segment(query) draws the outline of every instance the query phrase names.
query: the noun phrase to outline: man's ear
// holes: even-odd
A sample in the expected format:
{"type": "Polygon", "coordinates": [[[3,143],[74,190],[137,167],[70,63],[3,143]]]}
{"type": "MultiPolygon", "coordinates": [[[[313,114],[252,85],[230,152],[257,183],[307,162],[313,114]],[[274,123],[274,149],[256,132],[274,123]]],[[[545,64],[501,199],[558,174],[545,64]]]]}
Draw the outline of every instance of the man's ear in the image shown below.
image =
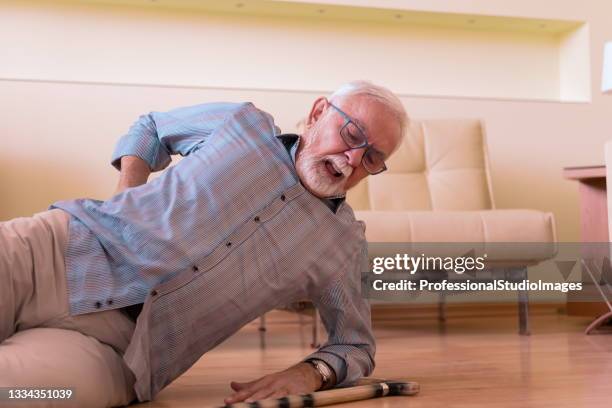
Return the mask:
{"type": "Polygon", "coordinates": [[[305,127],[307,129],[313,126],[319,119],[326,109],[329,103],[326,97],[320,97],[316,99],[306,120],[305,127]]]}

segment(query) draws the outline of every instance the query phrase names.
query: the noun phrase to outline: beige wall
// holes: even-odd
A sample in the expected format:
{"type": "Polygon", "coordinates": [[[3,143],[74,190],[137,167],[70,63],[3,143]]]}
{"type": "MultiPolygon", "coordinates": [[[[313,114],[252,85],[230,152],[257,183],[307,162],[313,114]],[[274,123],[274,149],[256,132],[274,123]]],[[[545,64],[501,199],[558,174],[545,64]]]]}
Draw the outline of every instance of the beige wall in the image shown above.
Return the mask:
{"type": "MultiPolygon", "coordinates": [[[[403,101],[413,117],[479,117],[486,122],[491,157],[493,188],[498,208],[533,208],[555,212],[561,240],[578,240],[577,185],[561,178],[562,166],[603,163],[603,143],[612,136],[612,97],[599,94],[603,43],[612,39],[612,2],[590,1],[515,0],[429,1],[376,1],[375,6],[511,16],[579,20],[587,22],[590,40],[581,69],[590,69],[592,102],[588,103],[541,102],[516,94],[512,90],[540,86],[547,92],[555,86],[546,76],[551,73],[571,82],[571,69],[564,74],[550,54],[550,38],[536,38],[517,48],[518,34],[499,34],[513,39],[503,54],[518,49],[526,59],[511,62],[494,57],[499,48],[488,51],[481,37],[469,33],[464,35],[484,46],[483,54],[493,52],[489,61],[479,54],[475,60],[493,74],[490,78],[468,76],[474,62],[463,56],[454,68],[449,63],[443,46],[432,55],[442,59],[438,75],[427,76],[426,67],[435,65],[435,59],[427,61],[427,48],[434,48],[430,36],[419,42],[417,37],[432,28],[412,29],[407,51],[398,40],[398,28],[365,30],[359,22],[317,22],[295,17],[280,20],[264,16],[249,17],[170,9],[152,10],[148,8],[92,4],[67,4],[8,2],[0,4],[0,133],[3,147],[0,152],[0,220],[43,210],[54,200],[85,196],[103,198],[111,195],[117,175],[107,163],[115,141],[140,113],[213,100],[251,100],[274,115],[282,129],[290,132],[316,95],[337,86],[343,79],[367,77],[401,91],[403,101]],[[354,63],[365,50],[375,51],[376,57],[361,65],[354,63]],[[427,62],[411,64],[415,53],[427,62]],[[533,75],[512,74],[533,67],[533,75]],[[487,97],[489,90],[508,99],[487,97]],[[321,30],[309,36],[313,24],[318,25],[321,30]],[[410,76],[397,69],[397,65],[407,67],[410,76]],[[285,28],[285,39],[273,34],[285,28]],[[365,48],[350,39],[366,40],[365,48]],[[480,98],[468,97],[475,88],[480,98]],[[244,46],[250,34],[255,43],[244,46]],[[394,54],[391,65],[383,58],[394,54]],[[267,46],[285,43],[285,48],[267,46]],[[450,97],[425,95],[465,95],[450,97]],[[508,65],[508,73],[499,68],[508,65]]],[[[344,1],[360,5],[374,2],[344,1]]]]}
{"type": "Polygon", "coordinates": [[[376,77],[402,94],[441,95],[559,99],[559,38],[545,33],[513,31],[479,31],[425,24],[404,24],[391,20],[387,23],[294,16],[249,15],[148,7],[105,6],[81,4],[29,7],[20,5],[15,7],[7,7],[0,17],[1,25],[7,34],[0,37],[4,60],[0,72],[4,78],[15,78],[215,87],[286,90],[331,90],[349,77],[376,77]]]}

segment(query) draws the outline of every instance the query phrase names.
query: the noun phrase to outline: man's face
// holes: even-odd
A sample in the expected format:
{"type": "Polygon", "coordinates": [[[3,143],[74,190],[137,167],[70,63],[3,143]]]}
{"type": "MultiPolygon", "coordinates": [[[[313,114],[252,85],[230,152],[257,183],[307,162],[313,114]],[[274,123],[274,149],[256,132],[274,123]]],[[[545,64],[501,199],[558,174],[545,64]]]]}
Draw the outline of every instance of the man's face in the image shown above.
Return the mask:
{"type": "MultiPolygon", "coordinates": [[[[367,148],[349,149],[339,133],[346,119],[324,98],[319,98],[315,102],[308,118],[296,159],[296,168],[301,181],[312,194],[321,198],[341,196],[369,174],[362,164],[362,158],[367,148]]],[[[346,97],[336,100],[334,104],[347,114],[366,133],[368,144],[388,158],[401,142],[400,124],[396,116],[381,102],[369,96],[359,95],[346,97]]]]}

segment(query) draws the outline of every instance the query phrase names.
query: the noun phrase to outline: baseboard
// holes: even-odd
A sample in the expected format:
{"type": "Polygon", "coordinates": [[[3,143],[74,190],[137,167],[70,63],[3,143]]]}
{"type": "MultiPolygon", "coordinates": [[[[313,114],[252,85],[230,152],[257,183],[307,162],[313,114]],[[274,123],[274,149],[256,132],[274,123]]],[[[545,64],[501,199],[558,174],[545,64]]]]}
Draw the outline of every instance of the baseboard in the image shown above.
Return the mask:
{"type": "MultiPolygon", "coordinates": [[[[397,320],[421,318],[437,318],[439,313],[439,307],[437,303],[430,304],[372,304],[372,320],[397,320]]],[[[445,311],[447,318],[468,317],[509,316],[517,316],[518,312],[518,307],[516,302],[492,303],[447,303],[445,311]]],[[[550,315],[565,314],[566,303],[539,303],[529,305],[529,315],[550,315]]]]}
{"type": "MultiPolygon", "coordinates": [[[[439,313],[439,308],[438,303],[375,303],[371,305],[372,320],[390,320],[418,319],[423,318],[428,319],[437,318],[439,313]]],[[[466,317],[518,316],[518,306],[517,302],[499,302],[475,303],[447,303],[445,313],[448,318],[466,317]]],[[[531,316],[540,315],[551,315],[566,314],[567,308],[567,304],[564,302],[560,303],[529,303],[529,313],[531,316]]],[[[282,310],[311,316],[313,311],[311,302],[298,302],[282,309],[282,310]]]]}

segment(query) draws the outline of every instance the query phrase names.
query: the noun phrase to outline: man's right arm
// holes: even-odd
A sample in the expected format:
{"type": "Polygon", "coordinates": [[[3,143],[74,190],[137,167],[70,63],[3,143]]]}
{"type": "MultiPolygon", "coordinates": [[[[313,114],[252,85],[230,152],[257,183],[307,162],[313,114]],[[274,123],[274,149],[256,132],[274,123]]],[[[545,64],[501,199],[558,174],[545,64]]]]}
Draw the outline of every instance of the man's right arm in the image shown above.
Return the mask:
{"type": "Polygon", "coordinates": [[[122,156],[120,159],[120,175],[118,184],[114,194],[119,193],[130,187],[135,187],[146,183],[151,172],[148,164],[142,159],[136,156],[122,156]]]}
{"type": "MultiPolygon", "coordinates": [[[[124,162],[123,158],[127,156],[133,156],[140,159],[147,165],[150,172],[159,171],[167,167],[171,161],[171,155],[178,154],[185,156],[198,148],[202,142],[223,124],[228,116],[235,112],[242,105],[233,103],[208,103],[194,106],[179,108],[166,112],[152,112],[142,116],[132,125],[127,134],[121,137],[116,146],[110,163],[119,170],[123,169],[124,162]]],[[[125,173],[128,179],[136,178],[136,181],[142,181],[142,172],[133,175],[131,171],[125,173]]]]}

